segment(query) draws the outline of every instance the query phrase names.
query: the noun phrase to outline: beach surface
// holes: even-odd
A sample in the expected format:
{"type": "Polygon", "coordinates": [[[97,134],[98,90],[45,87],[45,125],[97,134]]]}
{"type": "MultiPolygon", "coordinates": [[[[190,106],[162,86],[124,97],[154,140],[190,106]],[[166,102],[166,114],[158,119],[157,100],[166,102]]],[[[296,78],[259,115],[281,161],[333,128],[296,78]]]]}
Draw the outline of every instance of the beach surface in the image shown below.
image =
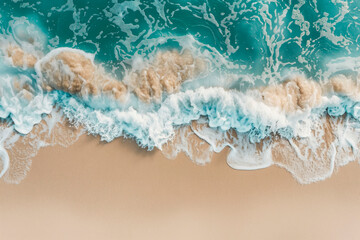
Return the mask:
{"type": "Polygon", "coordinates": [[[31,169],[26,178],[19,185],[0,182],[0,239],[12,240],[23,239],[95,239],[225,239],[357,239],[360,235],[358,224],[360,220],[360,166],[355,162],[339,169],[327,180],[307,185],[301,185],[294,180],[286,170],[273,166],[267,169],[252,171],[236,171],[227,166],[225,152],[216,155],[211,163],[205,166],[194,165],[183,153],[173,160],[168,160],[158,151],[148,152],[140,148],[132,141],[118,140],[105,144],[90,136],[82,136],[76,143],[67,148],[57,147],[43,148],[34,159],[31,169]]]}

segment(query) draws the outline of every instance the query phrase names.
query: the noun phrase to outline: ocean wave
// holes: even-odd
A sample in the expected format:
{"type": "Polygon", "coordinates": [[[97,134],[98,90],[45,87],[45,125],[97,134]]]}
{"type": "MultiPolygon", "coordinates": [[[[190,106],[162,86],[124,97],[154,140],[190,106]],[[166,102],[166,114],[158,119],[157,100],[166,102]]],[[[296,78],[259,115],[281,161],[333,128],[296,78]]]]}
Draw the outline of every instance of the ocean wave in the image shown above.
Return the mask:
{"type": "MultiPolygon", "coordinates": [[[[359,55],[358,38],[348,31],[337,31],[345,21],[348,29],[356,26],[356,10],[351,2],[330,3],[337,13],[330,17],[324,5],[300,3],[296,4],[255,2],[223,4],[212,2],[203,5],[167,2],[152,4],[138,1],[112,2],[104,6],[103,13],[92,13],[107,29],[91,35],[97,24],[90,18],[83,22],[82,12],[92,12],[92,8],[78,8],[76,1],[69,0],[66,4],[49,9],[37,2],[30,10],[40,12],[33,17],[1,15],[2,37],[0,44],[0,117],[1,121],[0,140],[1,175],[6,181],[17,183],[23,179],[31,164],[31,159],[41,147],[59,144],[67,147],[85,132],[108,142],[120,137],[135,139],[139,146],[149,149],[158,148],[171,159],[183,150],[195,163],[204,164],[210,162],[213,154],[229,149],[227,162],[233,169],[252,170],[276,165],[287,168],[301,184],[326,179],[338,167],[358,159],[360,118],[359,55]],[[72,13],[72,21],[62,35],[50,20],[59,19],[58,13],[68,14],[72,13]],[[181,24],[179,13],[189,17],[181,24]],[[188,20],[201,19],[201,24],[195,25],[188,20]],[[107,50],[105,42],[111,47],[111,55],[107,50]],[[279,21],[274,21],[272,15],[276,15],[279,21]],[[120,36],[116,42],[111,36],[120,36]],[[46,16],[39,14],[49,10],[46,16]],[[42,22],[46,27],[34,23],[42,22]]],[[[15,1],[7,4],[17,6],[13,12],[22,9],[15,1]]]]}

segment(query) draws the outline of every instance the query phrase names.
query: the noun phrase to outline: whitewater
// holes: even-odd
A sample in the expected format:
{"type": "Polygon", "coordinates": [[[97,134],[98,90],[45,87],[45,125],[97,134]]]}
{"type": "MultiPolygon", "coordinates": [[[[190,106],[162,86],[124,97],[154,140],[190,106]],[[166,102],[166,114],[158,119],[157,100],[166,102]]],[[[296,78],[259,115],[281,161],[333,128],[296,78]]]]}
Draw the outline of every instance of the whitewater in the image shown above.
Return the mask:
{"type": "Polygon", "coordinates": [[[8,183],[19,183],[30,169],[31,161],[41,147],[60,145],[66,147],[74,143],[83,134],[99,136],[102,141],[110,142],[118,138],[132,138],[138,145],[151,151],[158,149],[170,159],[183,151],[194,163],[202,165],[210,162],[213,154],[229,149],[226,161],[231,168],[242,170],[254,170],[275,165],[285,168],[302,184],[325,180],[339,167],[353,161],[359,161],[360,133],[360,2],[335,0],[281,1],[182,1],[178,0],[136,1],[110,0],[106,1],[68,0],[49,2],[25,0],[5,0],[0,3],[0,177],[8,183]]]}

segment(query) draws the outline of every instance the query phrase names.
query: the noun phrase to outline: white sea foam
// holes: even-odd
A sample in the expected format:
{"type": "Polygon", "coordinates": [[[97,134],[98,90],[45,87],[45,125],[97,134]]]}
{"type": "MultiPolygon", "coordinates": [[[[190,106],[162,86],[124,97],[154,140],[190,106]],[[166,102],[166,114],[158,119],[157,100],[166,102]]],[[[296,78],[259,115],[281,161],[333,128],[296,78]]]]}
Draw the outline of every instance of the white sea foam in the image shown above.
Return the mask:
{"type": "MultiPolygon", "coordinates": [[[[266,37],[264,44],[269,48],[270,56],[261,74],[246,73],[247,67],[231,60],[231,55],[239,50],[234,45],[229,27],[238,14],[248,12],[237,4],[230,4],[230,15],[219,22],[206,6],[194,6],[190,3],[181,4],[180,9],[200,12],[208,23],[216,26],[220,34],[226,34],[226,49],[222,52],[210,45],[203,43],[190,34],[182,36],[166,34],[156,38],[141,37],[133,33],[139,26],[126,22],[122,16],[128,14],[130,10],[140,12],[149,26],[153,23],[140,6],[140,1],[134,4],[114,2],[114,6],[106,8],[105,15],[127,36],[119,41],[129,52],[136,47],[141,49],[131,56],[123,56],[114,49],[117,58],[123,57],[128,65],[125,69],[125,78],[132,71],[140,71],[156,57],[156,50],[169,41],[177,42],[179,50],[189,49],[195,56],[203,59],[209,63],[208,72],[183,84],[178,92],[163,94],[160,102],[143,103],[131,92],[123,103],[114,103],[114,99],[104,96],[78,95],[56,89],[48,92],[43,90],[43,85],[49,76],[43,74],[42,64],[48,62],[60,53],[69,52],[81,54],[95,66],[95,54],[71,48],[58,48],[48,52],[45,35],[25,18],[15,18],[10,24],[11,31],[5,34],[0,45],[4,70],[0,76],[0,117],[2,121],[0,132],[0,175],[8,182],[18,183],[24,177],[30,166],[32,158],[41,147],[59,144],[65,147],[72,143],[85,131],[89,134],[100,136],[102,140],[108,142],[120,137],[132,138],[141,146],[150,149],[157,148],[163,150],[165,155],[172,158],[183,150],[195,163],[203,165],[210,162],[214,151],[218,153],[228,148],[227,162],[232,168],[246,170],[261,169],[275,164],[289,170],[300,183],[307,183],[322,180],[330,176],[336,168],[358,159],[360,133],[360,107],[357,84],[359,65],[359,57],[343,57],[330,60],[325,71],[319,71],[313,76],[319,83],[309,81],[303,86],[291,78],[299,75],[300,70],[293,67],[286,70],[279,70],[283,64],[279,50],[288,40],[284,39],[284,21],[288,12],[286,7],[278,16],[278,27],[274,25],[269,7],[263,4],[256,22],[263,24],[261,30],[266,37]],[[26,53],[32,54],[38,60],[33,71],[23,66],[20,71],[6,54],[6,49],[13,43],[26,53]],[[351,93],[334,89],[330,78],[344,72],[349,74],[341,76],[353,83],[346,86],[352,87],[351,93]],[[285,108],[280,104],[293,97],[296,101],[293,107],[285,108]],[[271,88],[270,95],[277,98],[268,102],[264,90],[271,88]],[[296,82],[291,85],[281,84],[283,80],[296,82]],[[268,86],[257,87],[259,81],[268,86]],[[326,85],[330,85],[330,90],[326,92],[326,85]]],[[[333,25],[328,25],[328,20],[325,16],[316,23],[321,37],[346,48],[349,43],[345,38],[335,34],[333,25]]],[[[77,37],[86,36],[86,23],[81,23],[74,3],[70,0],[60,10],[73,11],[74,23],[69,28],[74,32],[75,42],[77,37]]],[[[299,9],[304,5],[302,1],[292,12],[292,17],[303,32],[296,41],[300,48],[302,40],[309,34],[309,25],[299,9]]],[[[59,60],[59,72],[65,75],[75,74],[59,60]]],[[[163,20],[170,22],[161,4],[157,2],[157,10],[163,20]]],[[[348,7],[344,4],[335,24],[343,19],[348,7]]],[[[160,26],[156,26],[146,33],[149,37],[160,26]]],[[[304,47],[301,56],[306,55],[312,50],[304,47]]],[[[301,63],[311,70],[311,66],[302,58],[301,63]]]]}

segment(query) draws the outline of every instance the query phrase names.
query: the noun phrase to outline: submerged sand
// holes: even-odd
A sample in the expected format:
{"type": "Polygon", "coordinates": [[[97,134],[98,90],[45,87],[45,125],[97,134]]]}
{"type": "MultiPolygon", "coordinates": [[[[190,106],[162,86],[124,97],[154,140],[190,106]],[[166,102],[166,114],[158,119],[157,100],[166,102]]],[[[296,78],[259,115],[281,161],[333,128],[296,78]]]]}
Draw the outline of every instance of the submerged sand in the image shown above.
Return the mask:
{"type": "Polygon", "coordinates": [[[360,166],[355,162],[341,168],[329,179],[308,185],[299,185],[286,170],[274,166],[266,169],[253,171],[237,171],[227,167],[225,151],[214,156],[213,161],[205,166],[197,166],[181,154],[174,160],[168,160],[158,151],[149,152],[140,149],[131,141],[118,140],[104,145],[92,136],[82,136],[79,141],[67,148],[53,147],[42,149],[33,160],[32,168],[28,175],[19,185],[0,183],[0,239],[16,240],[21,239],[158,239],[332,239],[353,239],[360,235],[358,224],[360,217],[360,166]]]}

